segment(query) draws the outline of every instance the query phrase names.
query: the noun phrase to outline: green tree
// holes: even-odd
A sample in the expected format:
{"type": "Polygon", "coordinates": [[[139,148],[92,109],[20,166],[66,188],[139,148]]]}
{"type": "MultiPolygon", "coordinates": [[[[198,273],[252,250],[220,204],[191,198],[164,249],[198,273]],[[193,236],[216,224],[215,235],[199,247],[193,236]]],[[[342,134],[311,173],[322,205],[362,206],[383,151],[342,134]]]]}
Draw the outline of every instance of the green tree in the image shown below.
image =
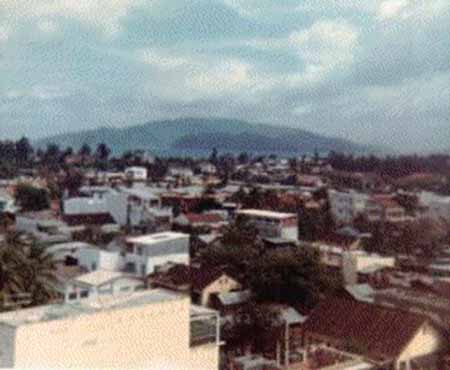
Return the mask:
{"type": "Polygon", "coordinates": [[[49,192],[45,189],[39,188],[26,184],[19,184],[16,189],[15,195],[17,202],[21,208],[25,211],[38,211],[49,208],[50,205],[49,200],[49,192]]]}
{"type": "Polygon", "coordinates": [[[271,251],[265,254],[252,265],[249,283],[252,291],[259,301],[266,301],[293,304],[301,302],[305,306],[313,307],[316,304],[322,293],[335,288],[334,282],[328,279],[318,258],[315,254],[304,249],[297,250],[285,250],[271,251]]]}
{"type": "Polygon", "coordinates": [[[30,142],[26,137],[22,137],[19,141],[16,142],[16,150],[17,162],[21,165],[25,164],[26,163],[30,160],[34,150],[30,143],[30,142]]]}
{"type": "Polygon", "coordinates": [[[46,249],[35,242],[25,242],[20,234],[9,234],[6,239],[0,243],[0,294],[2,298],[0,309],[4,310],[9,308],[5,306],[5,300],[14,301],[14,297],[26,294],[29,298],[29,302],[21,302],[26,306],[31,306],[49,303],[51,299],[57,296],[55,288],[56,286],[55,267],[53,257],[44,250],[46,249]]]}

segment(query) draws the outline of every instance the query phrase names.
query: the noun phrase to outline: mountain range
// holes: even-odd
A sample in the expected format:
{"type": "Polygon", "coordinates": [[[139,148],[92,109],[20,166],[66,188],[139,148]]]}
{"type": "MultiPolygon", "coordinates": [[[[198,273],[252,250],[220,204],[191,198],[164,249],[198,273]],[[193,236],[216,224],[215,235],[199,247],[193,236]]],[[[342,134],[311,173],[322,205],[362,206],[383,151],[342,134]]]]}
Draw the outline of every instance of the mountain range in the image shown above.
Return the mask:
{"type": "Polygon", "coordinates": [[[332,150],[342,152],[363,153],[377,149],[358,144],[348,140],[324,136],[296,128],[263,124],[257,124],[231,119],[179,118],[179,119],[148,122],[142,125],[120,128],[103,127],[96,129],[63,134],[42,139],[36,142],[37,146],[44,147],[50,143],[55,143],[62,147],[71,147],[77,151],[85,142],[94,149],[98,143],[105,142],[115,155],[130,150],[143,149],[158,155],[174,156],[181,155],[203,155],[215,148],[219,151],[234,153],[243,152],[267,154],[296,154],[311,153],[315,151],[327,152],[332,150]]]}

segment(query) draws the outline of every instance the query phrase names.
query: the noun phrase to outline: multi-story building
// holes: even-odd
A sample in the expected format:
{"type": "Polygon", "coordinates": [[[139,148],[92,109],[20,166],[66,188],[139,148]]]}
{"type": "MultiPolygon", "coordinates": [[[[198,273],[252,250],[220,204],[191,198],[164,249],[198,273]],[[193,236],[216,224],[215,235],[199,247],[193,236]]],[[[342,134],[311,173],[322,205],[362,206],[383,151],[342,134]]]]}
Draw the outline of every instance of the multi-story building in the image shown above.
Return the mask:
{"type": "Polygon", "coordinates": [[[236,212],[236,216],[241,218],[252,225],[257,228],[261,236],[265,238],[280,238],[290,240],[298,240],[298,218],[296,214],[292,213],[285,213],[262,210],[250,209],[244,209],[236,212]]]}
{"type": "Polygon", "coordinates": [[[74,303],[49,305],[0,314],[0,368],[135,368],[183,370],[208,370],[219,369],[219,316],[217,312],[207,308],[192,306],[187,295],[156,289],[118,296],[109,295],[96,299],[78,300],[74,303]]]}
{"type": "Polygon", "coordinates": [[[346,191],[337,191],[332,189],[328,191],[328,197],[332,214],[335,221],[338,225],[351,224],[358,215],[363,213],[368,196],[367,194],[359,193],[353,190],[346,191]]]}

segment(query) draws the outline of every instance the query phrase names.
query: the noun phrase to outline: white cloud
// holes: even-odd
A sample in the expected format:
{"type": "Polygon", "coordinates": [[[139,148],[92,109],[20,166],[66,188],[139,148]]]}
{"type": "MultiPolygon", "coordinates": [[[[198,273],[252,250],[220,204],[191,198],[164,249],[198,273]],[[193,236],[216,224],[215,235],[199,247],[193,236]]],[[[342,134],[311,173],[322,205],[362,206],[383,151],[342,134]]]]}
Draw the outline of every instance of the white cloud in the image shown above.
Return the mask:
{"type": "MultiPolygon", "coordinates": [[[[120,22],[122,18],[127,15],[129,10],[135,6],[142,5],[144,0],[65,0],[61,1],[47,0],[3,0],[2,6],[6,14],[10,15],[11,23],[14,18],[18,21],[24,17],[40,19],[47,17],[60,17],[78,20],[78,21],[85,22],[100,28],[106,35],[113,35],[120,31],[120,22]]],[[[148,7],[153,2],[149,2],[148,7]]],[[[152,1],[157,2],[158,0],[152,1]]]]}
{"type": "Polygon", "coordinates": [[[137,60],[142,62],[146,64],[152,65],[160,69],[164,70],[168,70],[176,68],[182,66],[188,62],[187,58],[168,55],[168,54],[158,50],[152,49],[146,48],[148,49],[141,49],[136,52],[136,56],[137,60]]]}
{"type": "Polygon", "coordinates": [[[390,19],[395,17],[399,15],[408,5],[408,0],[386,0],[381,3],[377,11],[377,15],[379,19],[384,20],[390,19]]]}
{"type": "Polygon", "coordinates": [[[309,29],[292,32],[289,38],[290,45],[296,49],[299,56],[306,64],[305,70],[312,76],[328,72],[339,66],[345,67],[353,63],[354,55],[354,51],[358,42],[358,31],[350,24],[344,20],[324,20],[315,22],[309,29]]]}

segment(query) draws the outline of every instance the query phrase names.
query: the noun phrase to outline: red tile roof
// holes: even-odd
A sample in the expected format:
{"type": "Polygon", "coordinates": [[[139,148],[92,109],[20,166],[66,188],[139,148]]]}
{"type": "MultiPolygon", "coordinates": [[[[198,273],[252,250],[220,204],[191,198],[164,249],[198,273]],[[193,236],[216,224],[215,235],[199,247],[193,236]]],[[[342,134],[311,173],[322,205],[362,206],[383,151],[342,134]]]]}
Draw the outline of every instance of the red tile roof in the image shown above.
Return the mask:
{"type": "Polygon", "coordinates": [[[225,221],[223,217],[221,215],[217,214],[204,214],[188,213],[184,215],[188,220],[190,224],[203,223],[218,223],[223,222],[225,221]]]}
{"type": "Polygon", "coordinates": [[[305,333],[316,334],[348,347],[358,348],[357,352],[360,352],[371,360],[380,361],[395,359],[414,336],[422,325],[427,322],[427,318],[409,312],[387,308],[371,304],[339,298],[331,298],[320,303],[313,311],[304,325],[305,333]]]}

